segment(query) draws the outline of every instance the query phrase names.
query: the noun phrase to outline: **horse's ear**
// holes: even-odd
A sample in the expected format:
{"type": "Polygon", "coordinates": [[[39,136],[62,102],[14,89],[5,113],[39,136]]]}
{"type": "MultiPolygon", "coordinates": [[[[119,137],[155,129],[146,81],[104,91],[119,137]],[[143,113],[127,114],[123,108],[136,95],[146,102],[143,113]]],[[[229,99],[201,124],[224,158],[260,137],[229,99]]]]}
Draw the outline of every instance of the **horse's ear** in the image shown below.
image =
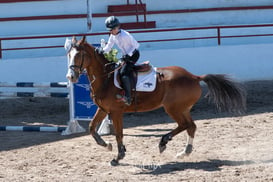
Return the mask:
{"type": "Polygon", "coordinates": [[[77,40],[75,36],[73,36],[72,39],[72,44],[76,44],[77,42],[77,40]]]}
{"type": "Polygon", "coordinates": [[[86,42],[86,36],[84,35],[80,41],[81,45],[82,44],[86,42]]]}

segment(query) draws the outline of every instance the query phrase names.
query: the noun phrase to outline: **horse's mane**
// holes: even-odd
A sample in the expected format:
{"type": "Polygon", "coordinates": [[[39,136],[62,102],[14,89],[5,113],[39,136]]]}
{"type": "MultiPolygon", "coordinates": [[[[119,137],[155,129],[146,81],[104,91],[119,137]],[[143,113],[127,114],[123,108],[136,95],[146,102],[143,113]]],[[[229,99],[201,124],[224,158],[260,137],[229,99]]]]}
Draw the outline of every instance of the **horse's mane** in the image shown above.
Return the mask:
{"type": "Polygon", "coordinates": [[[105,64],[109,62],[105,57],[103,54],[99,54],[95,51],[95,47],[91,44],[90,44],[87,42],[83,43],[88,47],[90,48],[86,50],[90,51],[88,50],[91,49],[91,52],[88,53],[91,55],[95,55],[95,57],[101,58],[102,61],[103,59],[104,63],[105,64]]]}

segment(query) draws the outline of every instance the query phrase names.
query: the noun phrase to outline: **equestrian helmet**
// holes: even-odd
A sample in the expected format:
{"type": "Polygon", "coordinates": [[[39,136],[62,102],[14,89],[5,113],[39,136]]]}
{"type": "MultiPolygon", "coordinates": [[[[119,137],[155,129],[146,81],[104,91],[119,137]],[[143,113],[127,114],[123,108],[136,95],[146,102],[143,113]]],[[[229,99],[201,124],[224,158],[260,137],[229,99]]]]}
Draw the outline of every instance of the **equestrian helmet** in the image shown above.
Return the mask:
{"type": "Polygon", "coordinates": [[[109,29],[109,31],[119,26],[120,24],[119,20],[115,16],[111,16],[109,17],[105,20],[105,24],[108,31],[109,29]]]}

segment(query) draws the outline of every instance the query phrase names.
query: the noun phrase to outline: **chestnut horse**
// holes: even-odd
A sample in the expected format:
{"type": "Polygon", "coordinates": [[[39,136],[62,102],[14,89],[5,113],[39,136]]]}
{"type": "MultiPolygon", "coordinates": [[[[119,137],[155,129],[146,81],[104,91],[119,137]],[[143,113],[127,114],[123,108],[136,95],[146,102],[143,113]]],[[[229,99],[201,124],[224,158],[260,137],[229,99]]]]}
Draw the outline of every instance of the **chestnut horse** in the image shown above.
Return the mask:
{"type": "Polygon", "coordinates": [[[135,108],[139,112],[148,111],[163,107],[168,115],[177,122],[178,126],[173,130],[167,134],[163,135],[159,143],[159,150],[161,154],[166,149],[166,145],[174,136],[186,129],[188,135],[187,144],[184,150],[176,155],[178,157],[188,155],[192,152],[193,139],[196,131],[196,126],[190,114],[190,110],[199,99],[201,95],[200,81],[204,81],[208,86],[208,96],[216,105],[218,109],[241,113],[245,111],[245,93],[243,88],[237,83],[228,78],[224,75],[219,75],[209,74],[201,76],[197,76],[180,67],[174,66],[161,68],[157,68],[157,84],[154,92],[136,92],[137,101],[133,101],[129,107],[122,102],[117,102],[117,95],[122,91],[114,85],[114,77],[113,70],[105,66],[108,62],[103,55],[96,53],[95,48],[86,42],[84,37],[78,42],[74,36],[72,39],[71,47],[68,53],[69,59],[69,64],[67,78],[73,83],[77,82],[80,74],[85,69],[87,72],[91,89],[91,97],[98,107],[95,115],[89,126],[90,132],[97,143],[102,146],[112,150],[112,145],[106,142],[100,137],[96,131],[97,125],[109,114],[113,122],[116,138],[118,150],[118,154],[116,158],[111,161],[111,165],[118,165],[119,161],[125,157],[126,150],[123,141],[123,113],[130,112],[135,112],[135,108]]]}

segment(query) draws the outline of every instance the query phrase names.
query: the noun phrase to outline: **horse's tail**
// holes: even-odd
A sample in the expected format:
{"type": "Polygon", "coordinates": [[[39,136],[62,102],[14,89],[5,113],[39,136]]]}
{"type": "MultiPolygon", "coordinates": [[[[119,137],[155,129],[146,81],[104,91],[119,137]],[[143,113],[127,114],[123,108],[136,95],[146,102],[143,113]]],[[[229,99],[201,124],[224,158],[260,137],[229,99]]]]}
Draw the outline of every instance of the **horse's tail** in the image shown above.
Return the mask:
{"type": "Polygon", "coordinates": [[[202,76],[199,78],[208,85],[208,94],[205,96],[208,96],[210,101],[212,101],[216,106],[219,111],[227,111],[229,112],[243,114],[246,110],[246,92],[242,85],[236,82],[231,79],[226,75],[218,74],[210,74],[202,76]]]}

